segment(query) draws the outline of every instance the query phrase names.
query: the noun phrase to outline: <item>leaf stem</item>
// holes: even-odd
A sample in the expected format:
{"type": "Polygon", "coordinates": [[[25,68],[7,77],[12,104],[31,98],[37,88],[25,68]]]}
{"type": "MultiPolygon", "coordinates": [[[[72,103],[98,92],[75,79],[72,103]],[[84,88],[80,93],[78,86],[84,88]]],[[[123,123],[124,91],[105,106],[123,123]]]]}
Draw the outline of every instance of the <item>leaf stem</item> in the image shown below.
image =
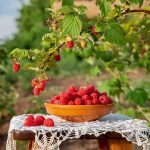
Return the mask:
{"type": "Polygon", "coordinates": [[[105,67],[105,69],[109,72],[110,72],[111,75],[115,78],[117,78],[116,74],[114,74],[105,62],[100,58],[101,61],[105,67]]]}
{"type": "Polygon", "coordinates": [[[147,120],[149,122],[150,122],[150,118],[145,114],[147,113],[143,113],[145,112],[141,109],[141,107],[137,105],[137,107],[138,109],[147,120]]]}

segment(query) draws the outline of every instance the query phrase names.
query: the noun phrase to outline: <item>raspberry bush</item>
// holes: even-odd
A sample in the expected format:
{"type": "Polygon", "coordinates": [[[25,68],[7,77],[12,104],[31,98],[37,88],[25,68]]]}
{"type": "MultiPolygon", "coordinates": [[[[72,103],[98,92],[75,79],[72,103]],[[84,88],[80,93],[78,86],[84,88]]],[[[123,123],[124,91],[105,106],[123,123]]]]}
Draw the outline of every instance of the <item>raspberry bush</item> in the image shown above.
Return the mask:
{"type": "Polygon", "coordinates": [[[49,28],[49,32],[43,35],[41,43],[43,49],[28,49],[30,50],[16,48],[7,56],[13,57],[12,64],[19,64],[21,60],[25,57],[31,60],[30,63],[24,64],[24,66],[19,66],[25,70],[30,69],[37,72],[36,80],[37,80],[39,84],[34,83],[36,88],[35,92],[37,96],[40,88],[44,89],[44,85],[41,82],[49,79],[46,73],[47,69],[52,69],[58,67],[57,62],[61,60],[61,52],[66,51],[72,51],[78,54],[92,65],[92,67],[89,71],[87,77],[87,83],[91,76],[98,76],[103,70],[107,70],[113,78],[102,81],[99,82],[100,91],[107,92],[108,96],[115,97],[116,103],[116,107],[118,107],[120,111],[134,118],[138,114],[145,117],[150,122],[149,108],[145,107],[148,103],[150,84],[142,82],[134,82],[128,79],[128,73],[136,66],[141,66],[147,69],[148,73],[150,70],[150,50],[149,46],[150,34],[150,22],[149,17],[150,11],[148,7],[145,9],[141,8],[144,0],[120,0],[116,1],[112,0],[96,0],[96,5],[100,8],[100,12],[95,18],[89,18],[84,12],[88,9],[84,6],[74,6],[74,0],[62,0],[62,7],[58,10],[52,9],[53,4],[58,0],[50,0],[50,8],[45,9],[49,14],[49,18],[45,21],[49,28]],[[137,114],[130,105],[130,104],[136,108],[137,114]],[[129,100],[126,102],[120,100],[120,98],[129,100]],[[123,111],[124,106],[129,108],[123,111]],[[133,15],[138,12],[140,16],[133,15]]]}

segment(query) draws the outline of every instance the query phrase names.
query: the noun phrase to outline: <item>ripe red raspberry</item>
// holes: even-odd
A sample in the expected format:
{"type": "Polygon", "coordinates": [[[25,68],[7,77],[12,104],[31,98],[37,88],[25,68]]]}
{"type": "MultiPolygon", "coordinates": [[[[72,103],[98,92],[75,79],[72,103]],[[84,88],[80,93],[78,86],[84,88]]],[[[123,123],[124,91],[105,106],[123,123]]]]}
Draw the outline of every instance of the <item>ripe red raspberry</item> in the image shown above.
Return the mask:
{"type": "Polygon", "coordinates": [[[84,100],[83,103],[83,105],[92,105],[92,101],[90,100],[84,100]]]}
{"type": "Polygon", "coordinates": [[[146,51],[145,49],[142,49],[142,50],[143,55],[146,51]]]}
{"type": "Polygon", "coordinates": [[[89,96],[92,92],[93,93],[91,88],[87,87],[83,90],[87,91],[87,93],[89,96]]]}
{"type": "Polygon", "coordinates": [[[50,81],[49,80],[49,78],[43,80],[46,82],[50,81]]]}
{"type": "Polygon", "coordinates": [[[54,96],[52,99],[53,101],[61,99],[60,98],[59,94],[58,96],[54,96]]]}
{"type": "Polygon", "coordinates": [[[71,93],[75,92],[75,86],[72,86],[65,91],[71,93]]]}
{"type": "Polygon", "coordinates": [[[79,98],[79,95],[75,92],[71,94],[73,95],[73,101],[75,98],[79,98]]]}
{"type": "Polygon", "coordinates": [[[72,94],[72,93],[65,92],[67,93],[63,96],[69,100],[73,100],[74,98],[72,94]]]}
{"type": "Polygon", "coordinates": [[[20,68],[20,64],[13,64],[13,70],[16,72],[18,72],[20,68]]]}
{"type": "Polygon", "coordinates": [[[85,86],[83,85],[78,89],[81,90],[85,89],[85,86]]]}
{"type": "Polygon", "coordinates": [[[101,96],[105,95],[107,98],[107,93],[105,92],[101,93],[100,92],[100,96],[101,96]]]}
{"type": "Polygon", "coordinates": [[[59,54],[55,56],[54,55],[54,59],[59,62],[60,60],[60,55],[59,54]]]}
{"type": "Polygon", "coordinates": [[[78,92],[79,89],[77,88],[75,88],[75,92],[78,92]]]}
{"type": "Polygon", "coordinates": [[[68,105],[75,105],[75,102],[74,101],[70,101],[69,100],[68,105]]]}
{"type": "Polygon", "coordinates": [[[40,115],[36,117],[35,120],[37,126],[43,125],[45,118],[41,115],[40,115]]]}
{"type": "Polygon", "coordinates": [[[26,122],[24,124],[24,126],[28,127],[32,126],[36,126],[36,121],[35,120],[31,120],[30,119],[26,120],[26,122]]]}
{"type": "Polygon", "coordinates": [[[49,103],[50,104],[54,104],[54,100],[50,100],[49,103]]]}
{"type": "Polygon", "coordinates": [[[90,87],[93,91],[94,87],[95,89],[94,85],[89,85],[89,89],[90,87]]]}
{"type": "Polygon", "coordinates": [[[55,104],[59,105],[60,104],[60,100],[55,100],[54,103],[55,104]]]}
{"type": "Polygon", "coordinates": [[[90,98],[93,99],[98,99],[98,95],[96,93],[92,93],[91,95],[90,93],[90,98]]]}
{"type": "Polygon", "coordinates": [[[114,103],[113,102],[113,100],[109,97],[107,97],[109,105],[110,104],[114,103]]]}
{"type": "Polygon", "coordinates": [[[100,100],[98,99],[93,99],[92,102],[94,105],[99,105],[100,104],[100,100]]]}
{"type": "Polygon", "coordinates": [[[82,98],[82,100],[90,100],[90,96],[88,95],[84,95],[82,98]]]}
{"type": "Polygon", "coordinates": [[[32,115],[28,115],[28,117],[27,118],[31,120],[34,120],[34,116],[32,115]]]}
{"type": "Polygon", "coordinates": [[[74,42],[73,41],[69,41],[67,44],[68,49],[69,48],[72,48],[74,44],[74,42]]]}
{"type": "Polygon", "coordinates": [[[75,100],[75,104],[78,105],[82,105],[82,99],[80,98],[76,98],[75,100]]]}
{"type": "Polygon", "coordinates": [[[59,103],[61,105],[67,105],[68,103],[68,102],[67,98],[63,97],[61,97],[59,103]]]}
{"type": "Polygon", "coordinates": [[[45,84],[43,83],[42,82],[39,86],[40,90],[43,91],[45,90],[45,84]]]}
{"type": "Polygon", "coordinates": [[[64,95],[65,92],[64,91],[59,94],[60,97],[64,95]]]}
{"type": "Polygon", "coordinates": [[[36,87],[34,86],[38,84],[38,80],[34,79],[32,81],[32,87],[36,87]]]}
{"type": "Polygon", "coordinates": [[[108,100],[106,96],[104,95],[103,95],[99,97],[99,99],[102,105],[103,104],[104,105],[108,103],[108,100]]]}
{"type": "Polygon", "coordinates": [[[40,93],[40,88],[35,87],[33,91],[34,93],[34,95],[38,96],[40,93]]]}
{"type": "Polygon", "coordinates": [[[83,96],[88,94],[88,91],[84,89],[83,90],[79,90],[77,93],[80,97],[84,97],[83,96]]]}
{"type": "Polygon", "coordinates": [[[95,28],[97,27],[93,26],[92,30],[94,35],[100,34],[98,33],[100,32],[95,32],[95,28]]]}
{"type": "Polygon", "coordinates": [[[48,118],[44,120],[44,126],[49,127],[53,127],[54,125],[54,121],[52,119],[48,118]]]}
{"type": "Polygon", "coordinates": [[[99,93],[97,89],[93,89],[93,93],[96,93],[98,96],[98,92],[99,93]]]}

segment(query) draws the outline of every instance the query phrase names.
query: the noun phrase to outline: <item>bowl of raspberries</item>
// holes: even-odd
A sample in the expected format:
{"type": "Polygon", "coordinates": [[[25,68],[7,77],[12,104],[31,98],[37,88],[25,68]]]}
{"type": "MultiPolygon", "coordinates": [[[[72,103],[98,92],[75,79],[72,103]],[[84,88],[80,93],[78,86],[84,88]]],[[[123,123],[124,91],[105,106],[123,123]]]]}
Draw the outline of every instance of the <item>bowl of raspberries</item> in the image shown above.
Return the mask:
{"type": "Polygon", "coordinates": [[[48,102],[47,102],[44,104],[48,113],[59,117],[68,121],[75,122],[87,122],[96,120],[101,117],[110,113],[111,113],[112,110],[114,105],[112,99],[109,97],[108,97],[106,92],[101,93],[92,85],[86,86],[84,85],[79,88],[79,89],[74,86],[72,86],[65,91],[66,92],[61,92],[59,95],[55,96],[48,102]]]}

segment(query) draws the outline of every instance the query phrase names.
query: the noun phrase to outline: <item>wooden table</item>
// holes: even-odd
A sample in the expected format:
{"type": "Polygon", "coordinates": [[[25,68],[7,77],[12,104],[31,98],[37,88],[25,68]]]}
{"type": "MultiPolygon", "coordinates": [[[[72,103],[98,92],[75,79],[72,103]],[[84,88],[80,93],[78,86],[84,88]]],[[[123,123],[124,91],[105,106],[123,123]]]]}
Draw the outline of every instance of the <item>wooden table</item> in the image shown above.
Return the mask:
{"type": "MultiPolygon", "coordinates": [[[[85,135],[80,137],[80,139],[97,139],[98,145],[98,150],[132,150],[132,146],[131,142],[128,141],[124,138],[118,133],[114,132],[108,132],[105,134],[100,135],[102,136],[97,137],[93,135],[85,135]]],[[[14,130],[13,132],[13,136],[14,140],[21,141],[29,141],[28,145],[28,149],[26,150],[32,150],[34,143],[35,137],[35,133],[30,131],[20,131],[14,130]]],[[[51,136],[49,133],[47,136],[51,136]]]]}

